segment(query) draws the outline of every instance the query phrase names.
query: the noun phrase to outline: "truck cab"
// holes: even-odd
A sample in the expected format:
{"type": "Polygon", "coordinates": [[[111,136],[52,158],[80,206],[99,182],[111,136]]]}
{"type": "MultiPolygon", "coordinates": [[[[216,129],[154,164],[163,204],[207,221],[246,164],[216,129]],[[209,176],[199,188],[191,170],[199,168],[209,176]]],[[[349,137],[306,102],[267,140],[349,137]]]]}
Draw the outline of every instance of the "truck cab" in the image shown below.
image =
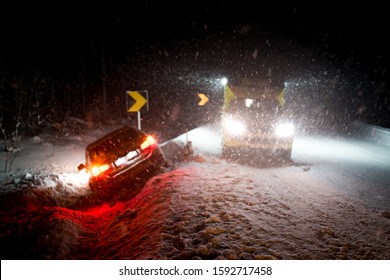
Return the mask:
{"type": "Polygon", "coordinates": [[[284,83],[278,85],[267,80],[263,81],[246,82],[238,85],[227,85],[225,89],[225,105],[222,113],[223,149],[223,155],[229,157],[239,156],[243,153],[247,153],[254,154],[259,157],[277,157],[283,159],[290,159],[294,135],[294,125],[285,108],[285,96],[284,83]]]}

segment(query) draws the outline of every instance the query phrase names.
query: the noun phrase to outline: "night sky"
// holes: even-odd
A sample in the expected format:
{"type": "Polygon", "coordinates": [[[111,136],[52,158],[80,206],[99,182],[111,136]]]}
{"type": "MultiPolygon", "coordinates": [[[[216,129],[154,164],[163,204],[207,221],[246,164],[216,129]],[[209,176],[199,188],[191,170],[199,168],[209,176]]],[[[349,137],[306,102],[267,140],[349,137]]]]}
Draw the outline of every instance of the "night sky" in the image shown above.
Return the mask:
{"type": "Polygon", "coordinates": [[[389,30],[385,6],[376,4],[366,5],[356,4],[345,7],[321,2],[303,5],[291,4],[278,4],[268,5],[240,2],[216,1],[191,1],[184,3],[165,3],[146,1],[132,2],[126,5],[103,4],[83,5],[60,4],[37,7],[16,6],[2,9],[1,26],[3,37],[3,46],[15,55],[25,55],[26,59],[37,57],[60,59],[71,57],[80,52],[83,47],[87,47],[90,41],[104,36],[106,42],[118,56],[138,54],[131,49],[138,48],[168,47],[181,41],[193,42],[218,34],[226,33],[226,39],[234,40],[232,34],[245,34],[250,36],[252,31],[266,40],[272,39],[287,42],[295,41],[305,48],[316,48],[340,55],[344,58],[350,56],[372,65],[386,60],[388,45],[386,37],[389,30]]]}
{"type": "Polygon", "coordinates": [[[3,85],[20,80],[32,79],[39,73],[39,77],[49,79],[54,85],[53,92],[57,97],[53,105],[72,104],[71,100],[82,95],[84,105],[91,98],[96,98],[101,90],[101,84],[103,59],[107,90],[113,96],[122,96],[110,99],[122,102],[125,89],[140,88],[163,91],[170,97],[180,95],[179,81],[184,77],[198,79],[205,75],[215,76],[226,75],[234,79],[241,75],[261,74],[272,68],[286,79],[298,79],[308,71],[328,72],[341,70],[353,85],[356,81],[364,85],[356,86],[361,88],[369,84],[362,102],[375,98],[374,109],[382,113],[371,117],[370,121],[377,119],[379,124],[387,125],[386,116],[390,110],[389,89],[389,45],[388,41],[389,25],[384,4],[367,3],[363,4],[354,3],[345,7],[325,1],[308,4],[255,4],[244,1],[186,1],[179,4],[165,1],[132,1],[127,4],[118,5],[113,3],[73,5],[69,3],[34,6],[13,5],[1,9],[1,31],[2,37],[0,62],[3,85]]]}

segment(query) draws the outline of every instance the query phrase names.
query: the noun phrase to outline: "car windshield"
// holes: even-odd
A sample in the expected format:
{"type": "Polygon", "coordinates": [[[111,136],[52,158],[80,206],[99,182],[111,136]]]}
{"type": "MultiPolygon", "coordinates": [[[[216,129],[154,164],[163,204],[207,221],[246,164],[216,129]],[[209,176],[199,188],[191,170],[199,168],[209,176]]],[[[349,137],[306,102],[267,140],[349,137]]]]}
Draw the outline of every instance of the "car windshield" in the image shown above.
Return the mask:
{"type": "Polygon", "coordinates": [[[272,116],[276,116],[280,111],[279,104],[277,100],[269,99],[251,99],[245,98],[247,99],[235,99],[232,103],[229,111],[240,114],[244,114],[246,115],[251,114],[272,116]]]}

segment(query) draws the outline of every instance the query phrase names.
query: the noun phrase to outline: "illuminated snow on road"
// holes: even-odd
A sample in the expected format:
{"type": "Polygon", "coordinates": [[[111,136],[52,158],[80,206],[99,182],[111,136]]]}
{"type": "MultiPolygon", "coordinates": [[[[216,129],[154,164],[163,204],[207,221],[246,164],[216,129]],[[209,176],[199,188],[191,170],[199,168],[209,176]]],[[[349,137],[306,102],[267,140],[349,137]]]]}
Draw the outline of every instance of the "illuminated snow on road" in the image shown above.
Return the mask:
{"type": "Polygon", "coordinates": [[[133,192],[119,192],[117,197],[106,201],[91,193],[84,178],[70,169],[83,160],[84,141],[70,145],[48,148],[44,144],[27,141],[11,173],[2,176],[2,184],[0,192],[0,242],[2,259],[229,259],[390,259],[389,178],[390,168],[388,151],[374,144],[321,137],[299,136],[294,144],[292,162],[277,163],[257,161],[233,162],[222,159],[219,132],[214,126],[205,126],[189,132],[187,136],[194,148],[194,155],[186,158],[182,153],[186,139],[184,135],[164,144],[164,152],[175,164],[149,180],[144,187],[137,186],[133,192]]]}

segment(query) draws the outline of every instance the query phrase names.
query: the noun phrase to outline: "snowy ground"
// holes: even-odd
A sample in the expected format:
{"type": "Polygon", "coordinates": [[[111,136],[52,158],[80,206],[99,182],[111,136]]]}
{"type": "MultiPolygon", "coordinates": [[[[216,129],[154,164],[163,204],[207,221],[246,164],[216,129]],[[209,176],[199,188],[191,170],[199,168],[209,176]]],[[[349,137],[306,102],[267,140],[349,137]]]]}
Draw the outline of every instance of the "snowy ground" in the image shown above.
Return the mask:
{"type": "MultiPolygon", "coordinates": [[[[45,142],[43,137],[28,139],[23,143],[24,147],[14,161],[12,172],[2,175],[0,191],[0,259],[390,259],[390,175],[389,151],[372,144],[320,137],[300,136],[296,138],[291,162],[285,163],[263,162],[254,159],[236,162],[227,161],[221,158],[220,136],[215,126],[206,126],[193,130],[188,134],[195,151],[193,156],[185,158],[183,154],[184,135],[161,145],[173,166],[144,182],[130,183],[133,191],[119,190],[116,198],[103,200],[91,193],[83,176],[74,172],[78,164],[83,162],[85,144],[105,132],[92,130],[82,137],[75,137],[69,144],[56,146],[45,142]]],[[[5,164],[5,153],[1,160],[5,164]]]]}

